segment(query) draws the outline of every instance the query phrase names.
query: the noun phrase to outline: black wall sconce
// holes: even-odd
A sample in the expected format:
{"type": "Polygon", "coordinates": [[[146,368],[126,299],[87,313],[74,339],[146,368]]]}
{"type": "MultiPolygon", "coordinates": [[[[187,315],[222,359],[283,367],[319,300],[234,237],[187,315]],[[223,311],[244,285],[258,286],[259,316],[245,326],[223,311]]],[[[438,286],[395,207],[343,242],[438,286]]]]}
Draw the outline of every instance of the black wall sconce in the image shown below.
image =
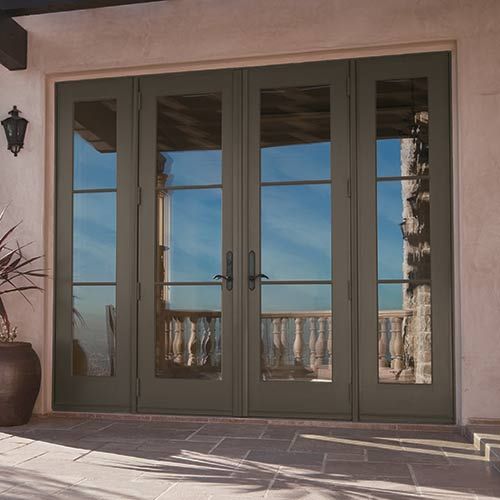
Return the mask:
{"type": "Polygon", "coordinates": [[[1,121],[1,124],[4,128],[8,144],[8,148],[16,158],[19,152],[23,147],[25,135],[28,123],[29,121],[19,116],[20,112],[15,105],[9,113],[10,117],[1,121]]]}

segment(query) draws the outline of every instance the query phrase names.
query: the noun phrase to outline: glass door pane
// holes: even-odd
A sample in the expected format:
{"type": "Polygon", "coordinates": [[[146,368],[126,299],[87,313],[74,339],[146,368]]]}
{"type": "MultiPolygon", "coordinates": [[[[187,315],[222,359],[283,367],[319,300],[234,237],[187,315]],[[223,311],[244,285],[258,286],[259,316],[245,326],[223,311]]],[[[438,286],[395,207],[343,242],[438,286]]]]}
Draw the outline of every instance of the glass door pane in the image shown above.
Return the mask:
{"type": "Polygon", "coordinates": [[[348,261],[343,261],[343,270],[333,256],[341,260],[348,255],[348,228],[349,212],[346,187],[348,171],[343,155],[347,153],[347,125],[346,65],[310,65],[302,73],[299,67],[292,68],[255,70],[250,73],[250,142],[253,146],[250,165],[250,214],[260,216],[250,218],[249,276],[250,326],[249,378],[250,392],[249,414],[323,416],[327,414],[341,418],[350,414],[348,395],[348,377],[347,278],[348,261]]]}
{"type": "Polygon", "coordinates": [[[158,99],[157,132],[158,165],[156,193],[157,217],[157,234],[156,349],[156,377],[219,380],[222,375],[222,350],[221,283],[213,281],[212,276],[221,275],[222,233],[222,107],[221,92],[194,95],[163,96],[158,99]]]}
{"type": "Polygon", "coordinates": [[[143,204],[141,208],[141,284],[143,295],[140,305],[141,319],[139,334],[139,375],[141,383],[139,406],[143,411],[154,411],[230,413],[232,375],[231,344],[231,313],[228,309],[232,294],[232,274],[230,222],[231,218],[231,173],[228,162],[231,145],[231,76],[228,71],[215,74],[194,74],[190,76],[153,77],[142,79],[143,105],[141,127],[146,131],[141,142],[143,204]],[[154,323],[148,316],[153,311],[154,323]]]}
{"type": "Polygon", "coordinates": [[[261,235],[261,269],[267,274],[261,289],[261,375],[262,381],[331,381],[331,354],[326,356],[327,343],[331,345],[331,264],[332,260],[330,142],[330,85],[316,86],[263,89],[260,94],[261,168],[260,198],[261,235]],[[330,328],[325,332],[325,327],[329,322],[330,328]]]}

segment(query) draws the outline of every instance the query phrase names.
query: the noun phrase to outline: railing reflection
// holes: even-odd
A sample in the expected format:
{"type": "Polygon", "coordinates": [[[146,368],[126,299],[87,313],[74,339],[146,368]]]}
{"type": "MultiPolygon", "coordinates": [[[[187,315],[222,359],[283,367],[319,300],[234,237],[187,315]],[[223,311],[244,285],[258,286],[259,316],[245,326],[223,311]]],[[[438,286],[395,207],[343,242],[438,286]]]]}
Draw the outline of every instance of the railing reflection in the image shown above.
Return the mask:
{"type": "MultiPolygon", "coordinates": [[[[261,374],[263,380],[290,380],[333,381],[334,335],[331,311],[280,311],[261,314],[261,374]]],[[[156,373],[158,377],[177,378],[198,378],[219,379],[222,373],[222,351],[221,312],[196,310],[165,310],[158,321],[156,349],[156,373]]],[[[414,383],[411,379],[413,371],[408,365],[408,355],[405,349],[403,327],[405,319],[412,315],[411,311],[380,311],[378,318],[378,352],[379,381],[383,383],[414,383]]]]}
{"type": "Polygon", "coordinates": [[[328,381],[332,379],[332,354],[333,343],[331,311],[281,311],[261,314],[261,374],[263,380],[305,380],[328,381]]]}
{"type": "Polygon", "coordinates": [[[156,356],[156,376],[171,378],[220,378],[222,349],[221,340],[221,311],[183,310],[165,310],[158,320],[157,327],[156,356]]]}
{"type": "Polygon", "coordinates": [[[393,311],[388,310],[379,312],[378,321],[378,362],[379,382],[384,383],[414,383],[414,371],[410,364],[410,356],[408,352],[408,346],[405,341],[404,328],[404,323],[406,318],[410,318],[413,314],[411,310],[397,310],[393,311]]]}

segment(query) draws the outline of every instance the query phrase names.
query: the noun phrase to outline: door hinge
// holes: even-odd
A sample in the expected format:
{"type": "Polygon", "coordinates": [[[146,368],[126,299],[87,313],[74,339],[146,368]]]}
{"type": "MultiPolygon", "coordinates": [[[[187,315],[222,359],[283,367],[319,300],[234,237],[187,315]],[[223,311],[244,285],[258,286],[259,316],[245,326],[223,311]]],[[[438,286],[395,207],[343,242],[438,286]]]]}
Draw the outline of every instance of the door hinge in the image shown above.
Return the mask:
{"type": "Polygon", "coordinates": [[[351,301],[352,301],[352,289],[351,280],[348,280],[347,285],[348,300],[351,301]]]}
{"type": "Polygon", "coordinates": [[[351,91],[351,80],[349,74],[346,78],[346,93],[347,97],[350,97],[351,91]]]}
{"type": "Polygon", "coordinates": [[[136,397],[139,398],[140,396],[140,378],[136,378],[136,397]]]}
{"type": "Polygon", "coordinates": [[[142,92],[138,91],[137,94],[137,109],[140,110],[141,110],[142,106],[142,92]]]}
{"type": "Polygon", "coordinates": [[[346,186],[347,193],[347,197],[350,198],[351,198],[351,180],[349,177],[347,180],[347,188],[346,186]]]}
{"type": "Polygon", "coordinates": [[[139,301],[141,300],[141,284],[142,283],[138,282],[136,284],[136,300],[139,301]]]}
{"type": "Polygon", "coordinates": [[[137,188],[137,206],[140,206],[142,203],[142,189],[139,185],[137,188]]]}

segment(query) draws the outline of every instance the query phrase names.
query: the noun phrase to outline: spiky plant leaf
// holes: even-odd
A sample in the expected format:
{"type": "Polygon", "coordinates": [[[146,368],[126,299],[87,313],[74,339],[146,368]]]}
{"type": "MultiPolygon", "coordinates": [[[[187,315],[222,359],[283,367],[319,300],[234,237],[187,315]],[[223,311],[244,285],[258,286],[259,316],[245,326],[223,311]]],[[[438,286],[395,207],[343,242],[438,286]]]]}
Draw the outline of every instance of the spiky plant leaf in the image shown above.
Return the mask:
{"type": "MultiPolygon", "coordinates": [[[[11,330],[11,326],[6,306],[2,296],[8,294],[17,293],[23,297],[28,303],[31,303],[28,297],[24,292],[33,290],[40,291],[44,290],[31,278],[39,279],[47,276],[45,269],[37,268],[32,270],[31,265],[42,258],[44,256],[26,257],[23,250],[31,243],[20,245],[14,237],[14,233],[21,223],[19,222],[0,235],[0,316],[8,333],[11,330]]],[[[3,220],[8,206],[0,211],[0,222],[3,220]]]]}

